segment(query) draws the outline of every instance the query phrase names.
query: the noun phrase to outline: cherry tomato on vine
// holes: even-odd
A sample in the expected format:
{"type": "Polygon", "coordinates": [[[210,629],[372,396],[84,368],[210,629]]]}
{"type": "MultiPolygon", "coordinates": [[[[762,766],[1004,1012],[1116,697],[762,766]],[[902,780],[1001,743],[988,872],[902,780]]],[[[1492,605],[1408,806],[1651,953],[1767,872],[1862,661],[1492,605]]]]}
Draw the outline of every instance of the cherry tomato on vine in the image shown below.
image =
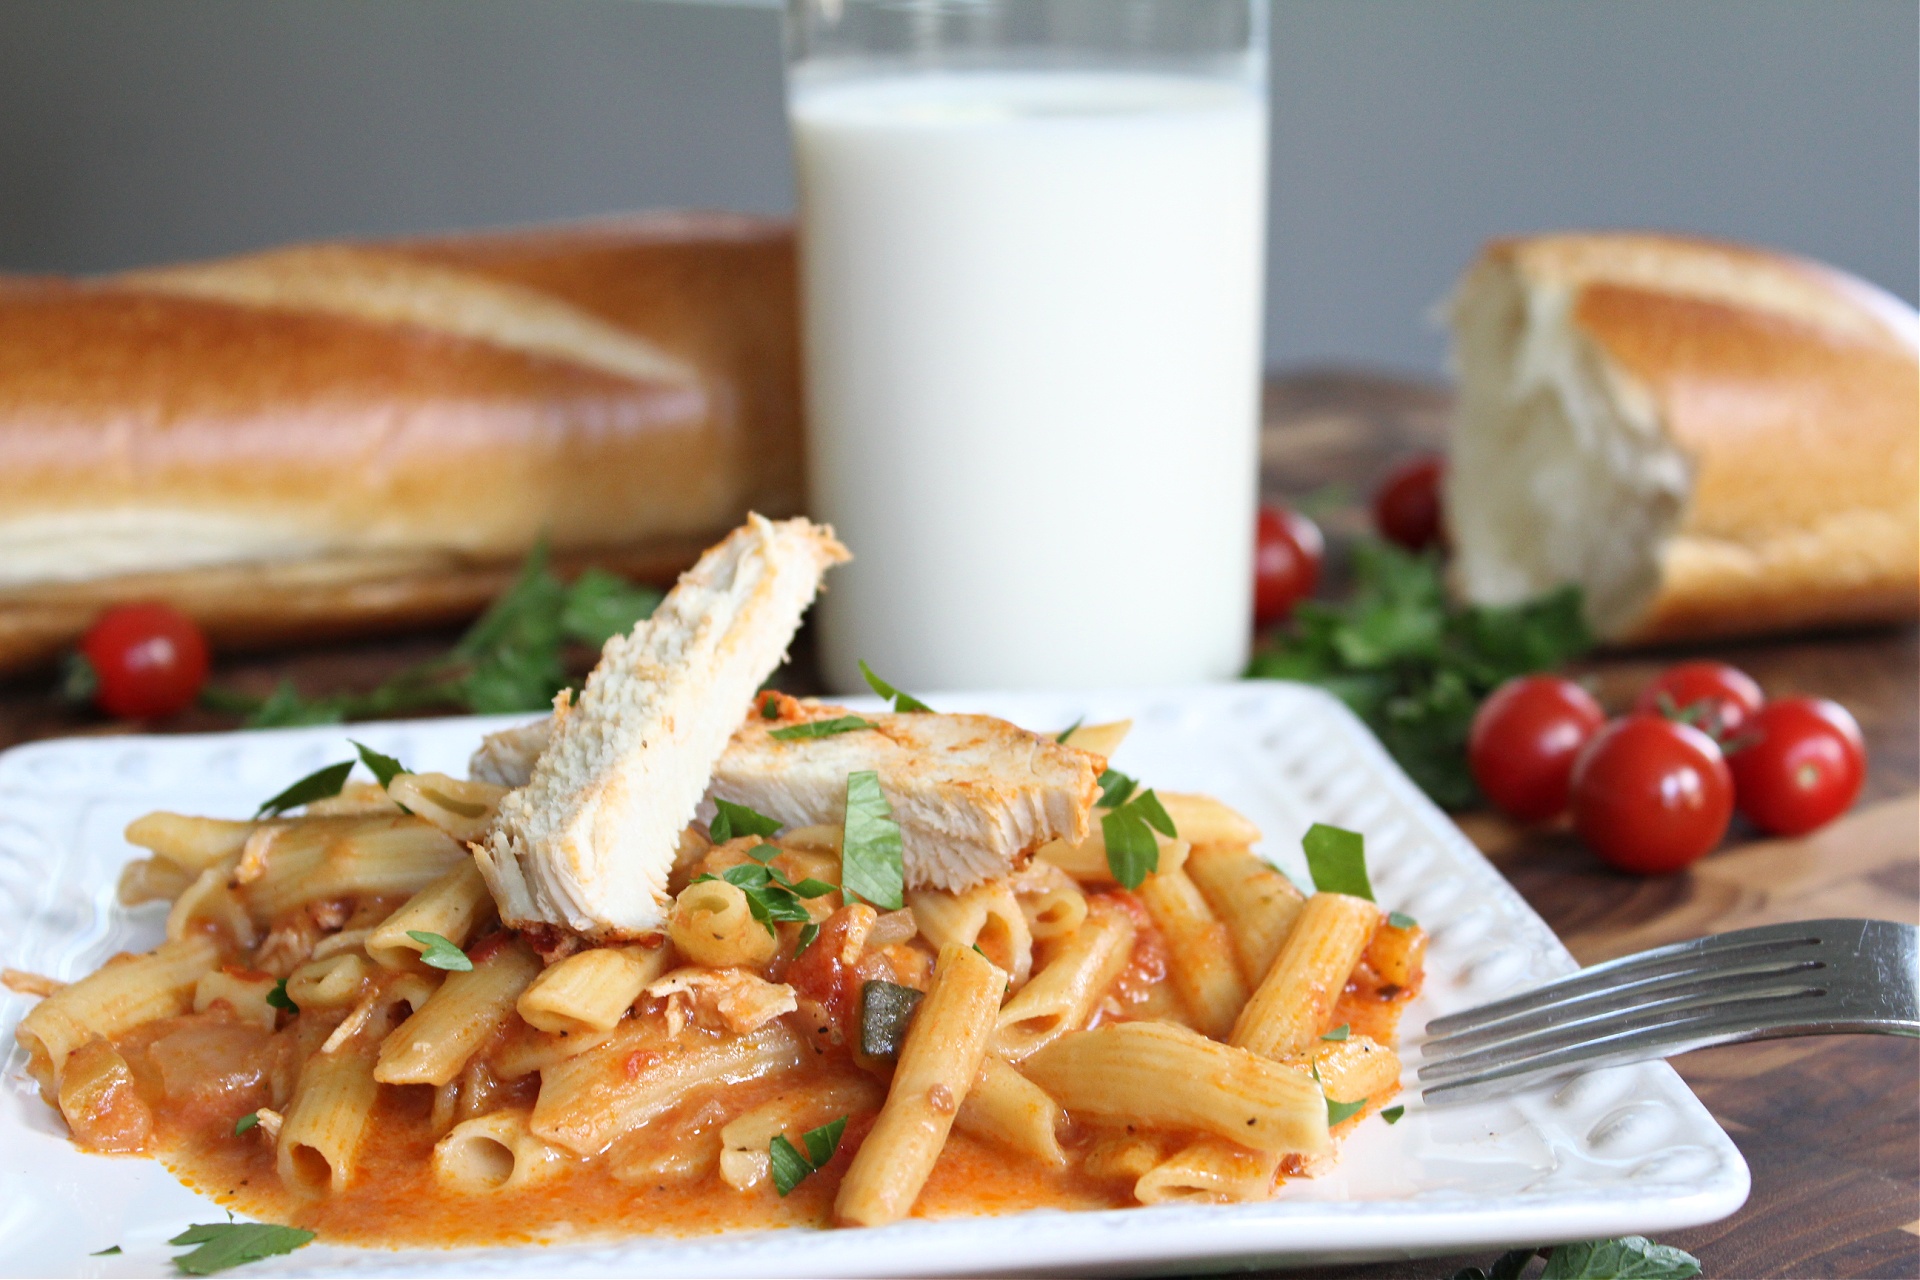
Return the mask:
{"type": "Polygon", "coordinates": [[[1734,800],[1733,778],[1719,746],[1702,730],[1660,716],[1637,713],[1608,723],[1591,739],[1575,761],[1570,793],[1575,825],[1582,839],[1602,860],[1618,870],[1648,875],[1672,873],[1699,859],[1718,845],[1730,822],[1734,800]]]}
{"type": "Polygon", "coordinates": [[[1799,835],[1824,825],[1846,811],[1860,793],[1865,777],[1865,746],[1858,724],[1845,708],[1827,699],[1789,698],[1769,703],[1745,725],[1729,758],[1741,813],[1762,830],[1779,835],[1799,835]]]}
{"type": "Polygon", "coordinates": [[[75,670],[69,672],[69,684],[113,716],[134,719],[160,718],[181,711],[194,702],[207,676],[209,661],[207,644],[196,622],[172,606],[158,602],[117,605],[103,612],[81,639],[75,670]]]}
{"type": "Polygon", "coordinates": [[[1299,602],[1311,596],[1318,584],[1324,552],[1324,539],[1318,526],[1309,518],[1286,507],[1262,506],[1258,511],[1256,531],[1254,608],[1256,625],[1262,627],[1286,618],[1299,602]]]}
{"type": "Polygon", "coordinates": [[[1764,705],[1764,695],[1758,683],[1737,667],[1714,661],[1690,661],[1668,668],[1642,691],[1635,704],[1635,711],[1656,714],[1681,714],[1698,711],[1700,718],[1690,720],[1723,742],[1752,718],[1764,705]]]}
{"type": "Polygon", "coordinates": [[[1376,490],[1372,504],[1374,522],[1382,537],[1416,552],[1439,542],[1442,535],[1440,484],[1445,465],[1443,458],[1432,455],[1423,455],[1396,466],[1376,490]]]}
{"type": "Polygon", "coordinates": [[[1469,763],[1476,782],[1489,801],[1517,820],[1533,822],[1553,817],[1567,808],[1572,770],[1579,751],[1606,720],[1603,709],[1587,691],[1571,680],[1538,674],[1511,679],[1494,690],[1475,713],[1468,740],[1469,763]]]}

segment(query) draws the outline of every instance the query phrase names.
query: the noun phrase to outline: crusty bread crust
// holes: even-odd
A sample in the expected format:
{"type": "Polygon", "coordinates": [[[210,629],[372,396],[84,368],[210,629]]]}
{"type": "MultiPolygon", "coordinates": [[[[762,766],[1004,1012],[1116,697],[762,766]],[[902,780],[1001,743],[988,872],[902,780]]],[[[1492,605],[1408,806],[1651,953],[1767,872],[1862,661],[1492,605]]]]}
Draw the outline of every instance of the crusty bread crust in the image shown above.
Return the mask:
{"type": "Polygon", "coordinates": [[[1692,485],[1677,528],[1660,551],[1660,582],[1643,610],[1609,641],[1642,644],[1912,619],[1920,614],[1920,320],[1899,300],[1832,268],[1760,250],[1670,236],[1574,233],[1490,244],[1475,270],[1513,271],[1526,289],[1561,289],[1570,296],[1572,323],[1608,364],[1616,396],[1650,401],[1661,429],[1688,461],[1692,485]]]}
{"type": "Polygon", "coordinates": [[[789,515],[803,503],[793,246],[786,224],[731,215],[672,214],[539,229],[349,246],[311,246],[86,282],[12,278],[0,292],[0,670],[39,659],[79,632],[99,603],[133,596],[174,598],[202,618],[219,643],[259,643],[448,619],[472,612],[543,531],[562,555],[643,565],[668,577],[752,509],[789,515]]]}

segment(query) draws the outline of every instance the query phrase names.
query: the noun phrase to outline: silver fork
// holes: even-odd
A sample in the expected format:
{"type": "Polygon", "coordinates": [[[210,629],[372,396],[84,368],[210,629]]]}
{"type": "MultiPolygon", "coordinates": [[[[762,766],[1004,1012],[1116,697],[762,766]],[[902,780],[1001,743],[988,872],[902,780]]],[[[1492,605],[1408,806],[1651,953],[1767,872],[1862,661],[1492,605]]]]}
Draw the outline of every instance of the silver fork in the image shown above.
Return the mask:
{"type": "Polygon", "coordinates": [[[1828,919],[1740,930],[1649,950],[1592,967],[1520,995],[1428,1022],[1417,1077],[1427,1105],[1466,1103],[1512,1092],[1545,1077],[1681,1054],[1719,1044],[1785,1037],[1866,1032],[1920,1037],[1920,931],[1913,925],[1874,920],[1828,919]]]}

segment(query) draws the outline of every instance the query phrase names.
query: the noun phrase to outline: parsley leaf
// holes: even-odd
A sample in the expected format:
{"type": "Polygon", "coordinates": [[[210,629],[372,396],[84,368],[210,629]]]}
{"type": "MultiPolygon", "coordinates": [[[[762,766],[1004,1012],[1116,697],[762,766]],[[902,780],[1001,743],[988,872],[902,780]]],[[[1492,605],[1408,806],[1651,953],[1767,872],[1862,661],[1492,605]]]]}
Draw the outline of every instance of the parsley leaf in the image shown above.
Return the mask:
{"type": "Polygon", "coordinates": [[[803,1154],[783,1135],[777,1135],[770,1141],[769,1154],[776,1191],[783,1197],[789,1194],[801,1181],[827,1164],[836,1152],[849,1118],[844,1116],[836,1120],[804,1133],[801,1138],[807,1152],[803,1154]]]}
{"type": "Polygon", "coordinates": [[[1108,767],[1097,780],[1097,785],[1101,790],[1101,795],[1096,802],[1097,806],[1112,809],[1118,808],[1128,800],[1138,785],[1136,780],[1108,767]]]}
{"type": "Polygon", "coordinates": [[[1253,659],[1248,676],[1307,681],[1334,693],[1372,727],[1394,758],[1435,801],[1452,810],[1471,806],[1479,796],[1467,766],[1465,744],[1473,713],[1486,694],[1507,678],[1560,665],[1591,648],[1578,589],[1571,586],[1516,606],[1458,607],[1448,602],[1438,555],[1411,553],[1371,538],[1354,544],[1356,588],[1345,604],[1303,603],[1287,628],[1253,659]]]}
{"type": "Polygon", "coordinates": [[[743,836],[771,837],[779,832],[782,824],[779,820],[760,814],[749,806],[716,798],[716,816],[709,825],[709,837],[716,845],[743,836]]]}
{"type": "MultiPolygon", "coordinates": [[[[1102,816],[1102,832],[1109,868],[1118,883],[1128,889],[1135,889],[1149,875],[1158,870],[1159,846],[1154,831],[1171,838],[1177,834],[1171,818],[1150,788],[1102,816]]],[[[1128,790],[1134,784],[1128,779],[1128,790]]]]}
{"type": "Polygon", "coordinates": [[[1383,1109],[1380,1113],[1382,1119],[1389,1125],[1395,1125],[1405,1115],[1405,1105],[1396,1105],[1383,1109]]]}
{"type": "Polygon", "coordinates": [[[88,1255],[94,1257],[112,1256],[121,1254],[124,1250],[117,1244],[95,1252],[88,1255]]]}
{"type": "Polygon", "coordinates": [[[1578,1242],[1556,1246],[1539,1280],[1686,1280],[1701,1273],[1700,1263],[1691,1254],[1674,1247],[1658,1245],[1641,1236],[1629,1236],[1618,1239],[1578,1242]]]}
{"type": "Polygon", "coordinates": [[[1326,1102],[1329,1127],[1334,1126],[1349,1118],[1364,1108],[1367,1102],[1366,1097],[1352,1102],[1338,1102],[1328,1097],[1326,1102]]]}
{"type": "Polygon", "coordinates": [[[1343,1042],[1348,1040],[1350,1036],[1350,1024],[1343,1023],[1319,1037],[1321,1041],[1338,1042],[1343,1042]]]}
{"type": "Polygon", "coordinates": [[[803,926],[798,935],[793,955],[795,959],[806,950],[818,937],[820,933],[820,926],[816,923],[809,922],[803,926]]]}
{"type": "MultiPolygon", "coordinates": [[[[728,868],[718,878],[741,889],[746,899],[752,916],[774,935],[776,922],[802,923],[804,927],[795,956],[819,934],[818,926],[812,923],[811,915],[800,900],[819,897],[836,891],[834,886],[810,877],[796,884],[768,863],[781,852],[775,845],[761,845],[748,852],[751,861],[728,868]]],[[[695,877],[694,883],[717,879],[712,874],[695,877]]]]}
{"type": "Polygon", "coordinates": [[[238,1136],[256,1127],[259,1123],[259,1116],[257,1111],[242,1116],[236,1122],[232,1131],[233,1136],[238,1136]]]}
{"type": "Polygon", "coordinates": [[[877,728],[875,724],[857,715],[852,714],[831,719],[810,721],[770,731],[768,736],[776,740],[787,741],[824,738],[854,731],[877,728]]]}
{"type": "Polygon", "coordinates": [[[261,804],[254,814],[255,819],[277,816],[290,809],[340,794],[355,762],[350,760],[325,767],[300,779],[261,804]]]}
{"type": "Polygon", "coordinates": [[[1342,893],[1371,900],[1374,896],[1366,868],[1363,837],[1358,833],[1316,822],[1307,832],[1302,840],[1314,885],[1317,891],[1342,893]]]}
{"type": "Polygon", "coordinates": [[[300,1011],[298,1006],[287,993],[287,979],[281,977],[265,997],[265,1002],[268,1006],[297,1015],[300,1011]]]}
{"type": "Polygon", "coordinates": [[[1388,915],[1387,923],[1391,927],[1399,929],[1410,929],[1418,927],[1416,919],[1409,915],[1395,910],[1388,915]]]}
{"type": "Polygon", "coordinates": [[[662,593],[650,587],[636,585],[602,569],[591,567],[580,574],[567,589],[559,617],[560,630],[567,636],[599,649],[614,635],[627,634],[640,621],[651,616],[663,598],[662,593]]]}
{"type": "Polygon", "coordinates": [[[1057,735],[1055,741],[1060,744],[1066,744],[1075,731],[1081,727],[1085,719],[1084,715],[1079,717],[1069,726],[1057,735]]]}
{"type": "Polygon", "coordinates": [[[880,908],[895,910],[902,909],[904,881],[901,834],[882,791],[875,771],[865,770],[848,774],[842,848],[842,884],[847,893],[880,908]]]}
{"type": "Polygon", "coordinates": [[[356,749],[360,759],[374,775],[380,786],[385,790],[396,776],[410,771],[396,758],[375,751],[356,740],[348,740],[356,749]]]}
{"type": "Polygon", "coordinates": [[[175,1265],[189,1275],[206,1275],[273,1256],[290,1253],[314,1240],[314,1232],[272,1224],[230,1222],[217,1224],[194,1224],[167,1243],[174,1245],[198,1245],[192,1252],[175,1257],[175,1265]]]}
{"type": "Polygon", "coordinates": [[[421,962],[429,967],[448,971],[469,972],[473,970],[473,962],[458,946],[442,935],[429,931],[407,930],[407,936],[425,947],[420,957],[421,962]]]}
{"type": "Polygon", "coordinates": [[[875,674],[864,660],[860,660],[858,665],[869,687],[881,698],[892,700],[894,712],[932,712],[933,708],[916,698],[895,688],[875,674]]]}

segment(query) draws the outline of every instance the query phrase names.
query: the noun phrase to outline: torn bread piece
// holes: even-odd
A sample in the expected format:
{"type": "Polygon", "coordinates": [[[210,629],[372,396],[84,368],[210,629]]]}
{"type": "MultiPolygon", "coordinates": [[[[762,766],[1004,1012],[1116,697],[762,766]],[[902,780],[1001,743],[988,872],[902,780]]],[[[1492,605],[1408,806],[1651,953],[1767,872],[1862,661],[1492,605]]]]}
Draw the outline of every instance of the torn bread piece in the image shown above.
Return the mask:
{"type": "Polygon", "coordinates": [[[740,725],[714,771],[709,796],[745,804],[792,827],[844,821],[848,774],[874,770],[901,830],[906,887],[957,891],[1009,874],[1022,857],[1051,839],[1084,840],[1105,759],[987,715],[928,713],[858,713],[876,727],[817,738],[780,739],[773,734],[799,723],[854,714],[842,708],[781,698],[782,719],[770,721],[757,711],[740,725]]]}
{"type": "Polygon", "coordinates": [[[631,939],[661,929],[668,903],[667,882],[683,830],[694,815],[712,771],[756,690],[779,663],[827,568],[850,557],[828,530],[800,518],[776,523],[755,515],[685,573],[650,619],[608,642],[577,703],[552,722],[549,741],[534,763],[526,784],[502,799],[498,815],[474,854],[506,924],[513,928],[555,927],[598,940],[631,939]]]}

